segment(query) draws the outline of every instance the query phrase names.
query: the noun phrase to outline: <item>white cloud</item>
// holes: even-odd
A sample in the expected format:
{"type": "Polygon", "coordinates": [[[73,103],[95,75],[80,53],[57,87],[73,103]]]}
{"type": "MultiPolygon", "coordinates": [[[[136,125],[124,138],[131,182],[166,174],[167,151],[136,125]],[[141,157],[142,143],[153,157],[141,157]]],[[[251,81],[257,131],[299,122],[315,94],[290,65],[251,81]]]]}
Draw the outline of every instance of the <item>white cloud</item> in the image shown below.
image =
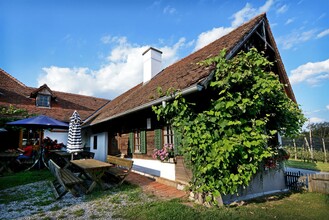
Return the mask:
{"type": "Polygon", "coordinates": [[[329,105],[328,106],[327,104],[326,109],[329,110],[329,105]]]}
{"type": "Polygon", "coordinates": [[[274,0],[269,0],[265,2],[265,4],[258,8],[253,8],[251,4],[247,3],[244,8],[243,8],[237,12],[232,15],[233,20],[230,27],[216,27],[211,30],[207,31],[204,32],[199,35],[195,45],[194,51],[199,49],[207,45],[217,39],[225,35],[241,24],[261,13],[268,11],[273,4],[274,0]]]}
{"type": "Polygon", "coordinates": [[[69,68],[52,66],[43,68],[43,70],[46,74],[39,77],[38,82],[39,86],[45,83],[53,90],[62,91],[87,95],[93,94],[93,90],[95,89],[94,78],[93,72],[86,68],[69,68]]]}
{"type": "Polygon", "coordinates": [[[289,18],[285,23],[285,25],[287,25],[293,22],[295,20],[293,18],[289,18]]]}
{"type": "Polygon", "coordinates": [[[289,78],[291,83],[291,84],[295,84],[300,83],[305,81],[306,82],[311,85],[315,85],[320,82],[326,79],[329,79],[329,59],[327,59],[327,60],[319,62],[313,62],[315,63],[310,62],[302,65],[291,71],[291,74],[289,78]]]}
{"type": "Polygon", "coordinates": [[[273,4],[274,2],[274,0],[269,0],[265,2],[265,4],[257,9],[252,7],[252,5],[248,3],[246,4],[244,8],[237,12],[231,16],[235,19],[232,22],[232,27],[236,27],[249,20],[259,14],[265,12],[267,12],[273,4]]]}
{"type": "MultiPolygon", "coordinates": [[[[142,81],[142,70],[143,72],[142,53],[149,47],[148,45],[138,46],[130,44],[125,37],[110,37],[105,40],[114,44],[114,46],[107,58],[107,62],[97,70],[93,70],[81,67],[71,68],[53,66],[43,68],[44,75],[39,76],[38,81],[39,86],[45,83],[53,90],[67,92],[103,97],[111,99],[136,85],[142,81]]],[[[169,65],[178,59],[177,55],[179,51],[185,44],[185,39],[182,38],[172,46],[166,46],[158,49],[163,52],[162,60],[163,67],[169,65]]]]}
{"type": "Polygon", "coordinates": [[[311,30],[302,32],[295,31],[290,34],[287,36],[282,37],[278,38],[277,42],[283,46],[283,49],[290,49],[296,45],[307,41],[313,38],[315,35],[316,30],[314,29],[311,30]]]}
{"type": "Polygon", "coordinates": [[[326,17],[326,13],[322,13],[317,19],[318,20],[320,20],[326,17]]]}
{"type": "Polygon", "coordinates": [[[213,29],[206,32],[201,33],[198,37],[194,50],[197,50],[203,47],[221,37],[232,31],[235,28],[231,27],[220,27],[218,28],[213,28],[213,29]]]}
{"type": "MultiPolygon", "coordinates": [[[[310,120],[310,123],[318,123],[325,122],[325,119],[316,117],[312,117],[308,120],[310,120]]],[[[309,122],[304,123],[306,124],[309,122]]]]}
{"type": "Polygon", "coordinates": [[[168,5],[168,6],[165,7],[163,11],[164,14],[175,14],[177,11],[175,8],[168,5]]]}
{"type": "Polygon", "coordinates": [[[288,9],[288,6],[286,5],[285,5],[281,6],[281,7],[277,9],[276,13],[281,14],[285,13],[288,9]]]}
{"type": "MultiPolygon", "coordinates": [[[[38,81],[38,85],[46,84],[53,90],[103,97],[111,99],[134,86],[142,81],[142,53],[150,46],[146,45],[137,45],[129,43],[126,37],[105,35],[99,40],[105,44],[111,44],[111,50],[106,58],[106,63],[95,69],[91,69],[87,67],[78,67],[72,68],[53,66],[43,68],[44,74],[39,76],[38,81]]],[[[196,41],[193,40],[186,42],[185,38],[182,38],[172,46],[164,46],[158,49],[163,52],[162,57],[163,68],[171,64],[179,59],[178,54],[180,50],[185,47],[190,47],[195,44],[195,50],[200,48],[228,33],[238,26],[260,13],[268,11],[273,4],[274,0],[267,0],[264,5],[258,8],[253,8],[251,4],[246,4],[246,6],[232,16],[233,20],[230,27],[218,27],[208,31],[201,33],[196,41]]],[[[177,9],[168,5],[163,10],[163,14],[173,14],[177,13],[177,9]]],[[[155,2],[152,6],[158,6],[159,2],[155,2]]],[[[105,57],[102,53],[100,57],[105,57]]]]}
{"type": "Polygon", "coordinates": [[[111,43],[111,36],[109,35],[105,35],[107,36],[103,36],[101,39],[101,42],[105,44],[107,44],[111,43]]]}
{"type": "Polygon", "coordinates": [[[260,12],[258,13],[263,13],[269,11],[270,7],[273,5],[274,1],[275,0],[267,0],[265,4],[264,5],[260,7],[258,11],[260,12]]]}
{"type": "Polygon", "coordinates": [[[317,35],[317,38],[321,38],[326,36],[329,35],[329,29],[327,29],[321,32],[317,35]]]}
{"type": "Polygon", "coordinates": [[[252,8],[251,4],[247,3],[245,7],[239,11],[234,14],[233,17],[234,19],[231,26],[236,27],[240,25],[250,18],[254,15],[256,14],[256,9],[252,8]]]}

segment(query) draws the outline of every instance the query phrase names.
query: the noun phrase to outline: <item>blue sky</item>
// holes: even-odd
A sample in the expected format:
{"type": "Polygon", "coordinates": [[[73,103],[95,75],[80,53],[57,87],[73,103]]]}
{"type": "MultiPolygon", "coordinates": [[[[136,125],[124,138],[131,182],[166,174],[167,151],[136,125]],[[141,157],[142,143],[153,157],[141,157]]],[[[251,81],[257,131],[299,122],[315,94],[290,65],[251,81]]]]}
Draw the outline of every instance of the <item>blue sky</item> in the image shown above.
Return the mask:
{"type": "Polygon", "coordinates": [[[142,81],[142,54],[150,45],[163,51],[163,68],[171,64],[232,30],[262,12],[266,12],[283,61],[297,99],[307,117],[313,122],[329,121],[329,0],[275,0],[225,1],[207,0],[191,1],[184,0],[178,1],[162,0],[146,1],[123,0],[119,1],[87,0],[0,0],[0,67],[29,87],[37,87],[45,83],[53,90],[84,94],[112,99],[133,86],[142,81]]]}

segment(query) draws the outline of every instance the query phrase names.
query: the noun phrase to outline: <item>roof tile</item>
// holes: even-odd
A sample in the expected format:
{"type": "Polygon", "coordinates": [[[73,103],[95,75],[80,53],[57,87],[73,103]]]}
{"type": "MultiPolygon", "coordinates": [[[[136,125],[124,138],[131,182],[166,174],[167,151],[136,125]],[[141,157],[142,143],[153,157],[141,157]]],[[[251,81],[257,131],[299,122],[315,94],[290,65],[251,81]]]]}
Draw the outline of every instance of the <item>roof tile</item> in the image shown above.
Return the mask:
{"type": "Polygon", "coordinates": [[[87,96],[74,94],[55,91],[52,91],[53,95],[57,98],[51,102],[51,108],[41,108],[36,106],[34,98],[30,98],[31,93],[37,92],[42,88],[48,88],[48,86],[44,85],[39,88],[28,87],[16,79],[6,72],[0,68],[0,106],[6,106],[13,105],[18,108],[26,109],[30,114],[43,114],[54,118],[58,120],[64,121],[68,121],[75,109],[78,111],[82,119],[86,118],[92,114],[100,108],[109,102],[109,100],[87,96]]]}
{"type": "Polygon", "coordinates": [[[87,122],[87,124],[93,125],[107,120],[137,107],[153,101],[159,97],[157,93],[157,88],[161,87],[163,91],[167,91],[171,87],[182,90],[196,84],[206,78],[209,74],[209,69],[197,63],[211,57],[218,55],[221,50],[225,48],[229,52],[243,39],[247,36],[250,31],[263,19],[267,20],[266,18],[266,14],[261,14],[222,37],[199,50],[182,59],[163,70],[155,76],[146,84],[140,84],[119,96],[105,106],[96,114],[97,116],[87,122]]]}

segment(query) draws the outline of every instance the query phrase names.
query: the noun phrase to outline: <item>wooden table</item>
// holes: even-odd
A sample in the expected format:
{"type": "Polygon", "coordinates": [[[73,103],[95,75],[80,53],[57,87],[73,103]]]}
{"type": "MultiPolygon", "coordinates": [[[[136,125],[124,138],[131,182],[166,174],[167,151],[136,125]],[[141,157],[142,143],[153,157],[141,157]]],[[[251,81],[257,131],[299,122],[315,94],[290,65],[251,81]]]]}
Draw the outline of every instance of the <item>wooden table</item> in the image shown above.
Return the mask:
{"type": "Polygon", "coordinates": [[[20,154],[19,152],[0,152],[0,173],[5,172],[7,172],[11,173],[12,171],[8,165],[9,165],[11,161],[15,160],[20,154]]]}
{"type": "Polygon", "coordinates": [[[101,178],[102,178],[104,174],[112,165],[108,163],[93,159],[82,159],[80,160],[74,160],[70,161],[71,163],[72,164],[82,170],[81,174],[85,174],[85,176],[89,176],[92,180],[92,182],[88,189],[87,189],[86,193],[90,193],[98,183],[102,188],[104,190],[107,188],[104,182],[101,178]]]}
{"type": "Polygon", "coordinates": [[[53,151],[52,153],[56,154],[58,156],[64,160],[65,162],[65,164],[63,168],[66,168],[70,165],[71,153],[69,153],[65,151],[53,151]]]}

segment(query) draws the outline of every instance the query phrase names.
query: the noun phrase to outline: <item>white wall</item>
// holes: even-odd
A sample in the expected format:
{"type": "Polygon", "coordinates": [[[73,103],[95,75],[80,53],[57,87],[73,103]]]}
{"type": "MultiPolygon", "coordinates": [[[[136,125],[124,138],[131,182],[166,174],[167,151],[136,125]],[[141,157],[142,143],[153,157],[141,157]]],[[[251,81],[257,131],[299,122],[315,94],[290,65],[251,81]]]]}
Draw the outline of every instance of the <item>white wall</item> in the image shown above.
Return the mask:
{"type": "Polygon", "coordinates": [[[158,160],[153,160],[137,159],[133,159],[134,163],[133,166],[133,170],[137,171],[141,173],[150,174],[148,175],[156,176],[175,181],[175,164],[173,163],[164,163],[158,160]]]}
{"type": "Polygon", "coordinates": [[[44,130],[44,138],[48,137],[53,140],[57,140],[58,145],[59,144],[62,143],[66,146],[67,145],[68,137],[68,132],[67,130],[63,130],[63,131],[58,130],[55,132],[50,131],[48,130],[44,130]]]}
{"type": "Polygon", "coordinates": [[[90,136],[90,152],[96,153],[95,154],[94,159],[100,160],[101,161],[105,161],[107,160],[108,148],[108,134],[107,132],[103,132],[103,133],[94,134],[90,136]],[[97,138],[97,149],[94,149],[94,139],[95,135],[97,138]]]}
{"type": "Polygon", "coordinates": [[[271,170],[260,170],[254,177],[251,181],[249,185],[249,186],[244,189],[242,187],[239,191],[238,195],[227,195],[223,196],[223,199],[224,203],[229,203],[242,200],[249,199],[265,195],[270,194],[287,191],[287,188],[285,184],[284,170],[282,169],[277,170],[273,169],[269,169],[271,170]]]}

